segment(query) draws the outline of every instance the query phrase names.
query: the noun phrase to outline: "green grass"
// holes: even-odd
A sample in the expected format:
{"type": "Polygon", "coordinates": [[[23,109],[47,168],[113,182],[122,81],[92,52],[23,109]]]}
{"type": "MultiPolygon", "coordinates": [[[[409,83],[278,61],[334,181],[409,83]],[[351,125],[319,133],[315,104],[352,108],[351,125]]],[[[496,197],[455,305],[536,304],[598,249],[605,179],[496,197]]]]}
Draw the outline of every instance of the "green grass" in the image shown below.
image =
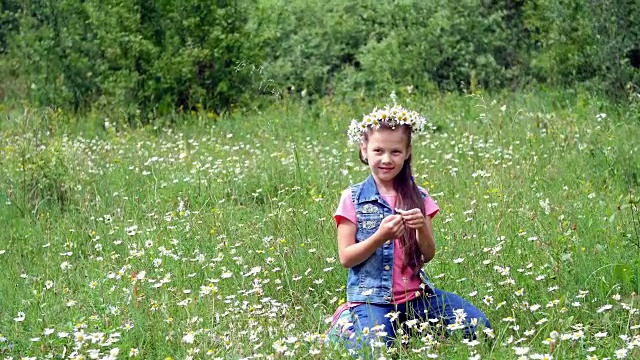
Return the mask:
{"type": "MultiPolygon", "coordinates": [[[[358,163],[356,149],[348,147],[345,132],[350,119],[384,103],[336,104],[326,103],[311,108],[276,102],[270,111],[211,120],[194,113],[183,127],[103,130],[86,124],[69,126],[64,114],[35,112],[26,115],[7,112],[0,139],[0,270],[0,355],[7,357],[61,358],[100,352],[100,358],[117,348],[122,359],[133,349],[144,359],[283,357],[277,351],[284,348],[294,358],[336,358],[346,351],[322,346],[320,338],[334,309],[345,299],[346,270],[338,263],[333,214],[342,189],[367,176],[367,168],[358,163]]],[[[395,348],[402,358],[424,359],[429,354],[448,359],[485,358],[517,358],[515,347],[529,347],[528,356],[551,354],[555,358],[610,358],[639,356],[638,274],[640,270],[640,221],[636,202],[640,181],[639,145],[640,127],[635,106],[614,106],[591,96],[541,93],[494,97],[444,95],[437,98],[400,101],[429,117],[433,129],[413,142],[415,176],[442,208],[434,222],[438,254],[424,269],[438,287],[465,297],[485,312],[494,326],[495,340],[466,344],[458,338],[415,337],[408,348],[395,348]]]]}

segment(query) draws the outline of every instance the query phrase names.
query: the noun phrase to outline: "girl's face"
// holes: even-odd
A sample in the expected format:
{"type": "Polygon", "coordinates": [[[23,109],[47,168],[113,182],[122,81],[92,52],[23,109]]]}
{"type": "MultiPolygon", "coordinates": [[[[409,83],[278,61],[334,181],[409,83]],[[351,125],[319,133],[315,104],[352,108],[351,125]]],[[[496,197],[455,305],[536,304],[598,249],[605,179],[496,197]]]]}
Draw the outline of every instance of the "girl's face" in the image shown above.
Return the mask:
{"type": "Polygon", "coordinates": [[[406,159],[410,156],[411,148],[408,144],[407,134],[404,131],[381,128],[370,132],[367,141],[361,143],[360,150],[363,158],[367,160],[369,166],[372,174],[377,183],[386,187],[393,187],[393,180],[402,168],[406,159]]]}

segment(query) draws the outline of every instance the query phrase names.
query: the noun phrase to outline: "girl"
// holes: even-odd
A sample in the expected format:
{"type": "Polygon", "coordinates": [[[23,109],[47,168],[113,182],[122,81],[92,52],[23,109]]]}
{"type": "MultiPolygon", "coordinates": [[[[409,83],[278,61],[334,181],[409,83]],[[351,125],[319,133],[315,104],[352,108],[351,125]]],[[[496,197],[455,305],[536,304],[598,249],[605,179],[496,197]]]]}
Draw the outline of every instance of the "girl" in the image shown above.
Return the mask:
{"type": "MultiPolygon", "coordinates": [[[[338,333],[340,337],[349,339],[347,347],[357,350],[366,345],[390,346],[401,328],[398,324],[410,324],[413,329],[424,330],[429,324],[442,327],[448,333],[457,329],[462,330],[466,337],[474,338],[478,326],[490,328],[488,320],[482,312],[458,296],[436,288],[429,282],[421,268],[434,257],[436,248],[432,228],[432,219],[440,209],[423,188],[418,187],[413,180],[411,165],[411,135],[423,129],[425,119],[416,113],[397,106],[375,110],[360,122],[353,120],[348,133],[351,141],[359,144],[359,159],[370,167],[371,174],[367,179],[344,190],[335,214],[340,263],[349,269],[347,280],[347,302],[334,313],[334,323],[327,334],[330,338],[338,333]]],[[[403,326],[403,343],[411,330],[403,326]]]]}

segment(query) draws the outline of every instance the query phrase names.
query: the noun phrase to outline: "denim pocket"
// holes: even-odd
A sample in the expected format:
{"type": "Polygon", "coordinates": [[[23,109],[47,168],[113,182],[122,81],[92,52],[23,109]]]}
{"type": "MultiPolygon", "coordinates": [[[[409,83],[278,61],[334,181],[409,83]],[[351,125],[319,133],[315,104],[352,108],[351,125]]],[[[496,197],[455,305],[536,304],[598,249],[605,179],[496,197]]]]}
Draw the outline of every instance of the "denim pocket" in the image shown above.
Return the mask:
{"type": "Polygon", "coordinates": [[[358,228],[357,241],[361,241],[371,236],[379,227],[384,216],[380,213],[369,214],[361,213],[357,213],[358,228]]]}

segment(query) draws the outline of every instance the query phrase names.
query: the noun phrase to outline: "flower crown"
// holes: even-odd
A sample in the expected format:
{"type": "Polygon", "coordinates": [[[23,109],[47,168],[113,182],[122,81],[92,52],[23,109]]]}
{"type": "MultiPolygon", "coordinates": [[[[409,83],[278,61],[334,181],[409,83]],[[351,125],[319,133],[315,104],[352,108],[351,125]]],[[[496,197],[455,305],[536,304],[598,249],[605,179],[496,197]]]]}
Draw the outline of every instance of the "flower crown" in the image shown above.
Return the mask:
{"type": "Polygon", "coordinates": [[[364,116],[361,121],[353,119],[347,132],[349,138],[349,142],[355,144],[361,142],[363,134],[370,128],[377,130],[383,122],[393,129],[397,126],[405,125],[410,127],[412,133],[422,132],[427,119],[413,111],[408,110],[399,105],[395,105],[391,107],[388,105],[381,109],[374,108],[372,112],[364,116]]]}

